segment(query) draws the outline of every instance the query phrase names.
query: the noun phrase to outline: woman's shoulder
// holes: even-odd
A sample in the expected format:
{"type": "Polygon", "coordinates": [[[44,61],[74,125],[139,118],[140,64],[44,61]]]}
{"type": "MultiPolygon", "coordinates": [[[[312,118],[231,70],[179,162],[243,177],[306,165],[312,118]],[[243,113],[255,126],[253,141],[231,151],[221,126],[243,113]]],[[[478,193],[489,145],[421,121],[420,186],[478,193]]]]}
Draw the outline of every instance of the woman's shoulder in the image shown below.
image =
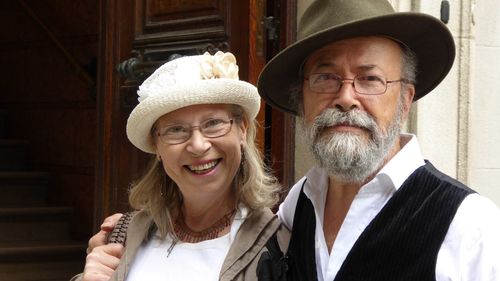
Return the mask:
{"type": "Polygon", "coordinates": [[[281,223],[275,214],[268,208],[260,208],[262,209],[253,210],[249,212],[246,216],[244,221],[240,229],[240,232],[244,232],[253,233],[257,236],[262,235],[262,232],[269,232],[273,233],[277,230],[281,223]]]}
{"type": "Polygon", "coordinates": [[[221,280],[260,280],[259,276],[262,274],[266,275],[267,266],[280,259],[286,252],[290,235],[289,231],[269,208],[252,211],[241,227],[235,240],[226,258],[225,263],[221,272],[221,280]]]}
{"type": "Polygon", "coordinates": [[[241,230],[241,238],[252,240],[254,240],[256,245],[263,245],[268,251],[270,247],[274,248],[278,247],[281,252],[285,253],[287,249],[291,234],[289,230],[269,208],[267,208],[254,212],[250,217],[247,225],[243,224],[241,230]]]}

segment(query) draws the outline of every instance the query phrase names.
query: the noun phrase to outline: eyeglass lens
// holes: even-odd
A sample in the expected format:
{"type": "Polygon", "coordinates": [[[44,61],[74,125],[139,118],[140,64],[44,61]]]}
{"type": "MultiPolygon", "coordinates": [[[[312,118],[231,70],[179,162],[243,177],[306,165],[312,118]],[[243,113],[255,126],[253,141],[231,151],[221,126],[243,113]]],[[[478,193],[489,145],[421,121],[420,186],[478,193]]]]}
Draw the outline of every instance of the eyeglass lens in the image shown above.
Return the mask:
{"type": "Polygon", "coordinates": [[[309,85],[311,90],[320,93],[337,93],[340,89],[344,83],[349,83],[353,84],[355,91],[360,94],[369,95],[377,95],[385,93],[387,86],[387,80],[383,77],[375,75],[361,75],[357,76],[352,79],[343,78],[337,75],[330,73],[317,73],[309,75],[309,85]]]}
{"type": "Polygon", "coordinates": [[[225,135],[230,131],[233,120],[231,119],[224,119],[214,118],[212,119],[208,119],[202,122],[197,126],[193,126],[186,124],[176,124],[167,126],[161,129],[158,134],[162,142],[169,144],[177,144],[182,143],[188,140],[191,136],[193,130],[198,129],[203,136],[209,138],[214,138],[221,137],[225,135]]]}

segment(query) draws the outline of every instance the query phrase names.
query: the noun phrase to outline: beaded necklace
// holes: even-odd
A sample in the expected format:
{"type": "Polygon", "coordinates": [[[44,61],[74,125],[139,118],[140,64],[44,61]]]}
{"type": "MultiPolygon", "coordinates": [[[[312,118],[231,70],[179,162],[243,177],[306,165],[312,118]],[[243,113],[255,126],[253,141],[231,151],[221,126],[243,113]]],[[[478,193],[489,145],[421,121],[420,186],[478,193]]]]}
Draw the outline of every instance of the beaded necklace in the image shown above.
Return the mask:
{"type": "Polygon", "coordinates": [[[180,212],[176,220],[174,227],[174,232],[177,238],[182,241],[190,243],[197,243],[202,241],[214,239],[218,237],[220,232],[231,224],[232,218],[236,211],[236,209],[233,209],[218,220],[212,225],[207,228],[200,231],[196,231],[187,226],[184,220],[184,216],[182,212],[180,212]]]}

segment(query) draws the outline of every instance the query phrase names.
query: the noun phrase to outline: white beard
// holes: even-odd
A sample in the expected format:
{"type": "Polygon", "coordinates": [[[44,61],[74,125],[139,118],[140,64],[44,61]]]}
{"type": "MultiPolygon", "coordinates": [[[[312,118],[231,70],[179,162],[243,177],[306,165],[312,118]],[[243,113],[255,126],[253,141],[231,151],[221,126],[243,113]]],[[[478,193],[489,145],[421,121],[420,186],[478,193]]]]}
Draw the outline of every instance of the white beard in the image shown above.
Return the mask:
{"type": "Polygon", "coordinates": [[[310,125],[306,125],[303,118],[299,129],[305,137],[306,142],[314,156],[318,166],[325,169],[331,175],[347,183],[363,183],[380,168],[386,158],[393,147],[400,133],[402,125],[402,103],[400,102],[396,115],[391,123],[385,131],[380,128],[372,117],[365,112],[357,110],[353,110],[345,112],[335,108],[330,108],[325,110],[315,119],[314,123],[310,125]],[[336,132],[332,133],[322,131],[338,124],[347,124],[360,127],[369,132],[368,141],[365,136],[350,132],[340,133],[336,132]]]}

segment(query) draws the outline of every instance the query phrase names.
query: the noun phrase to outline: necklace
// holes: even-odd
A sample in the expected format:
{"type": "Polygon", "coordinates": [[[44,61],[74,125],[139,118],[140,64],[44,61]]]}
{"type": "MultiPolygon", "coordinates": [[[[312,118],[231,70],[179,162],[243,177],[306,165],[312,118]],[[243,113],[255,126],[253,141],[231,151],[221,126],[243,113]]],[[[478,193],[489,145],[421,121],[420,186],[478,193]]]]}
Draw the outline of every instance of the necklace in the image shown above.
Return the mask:
{"type": "Polygon", "coordinates": [[[177,238],[182,241],[190,243],[197,243],[202,241],[209,240],[217,238],[220,232],[231,224],[232,218],[236,211],[236,209],[233,209],[218,220],[214,224],[207,228],[200,231],[193,230],[187,226],[184,220],[184,216],[182,212],[180,212],[176,220],[174,227],[174,232],[177,238]]]}

